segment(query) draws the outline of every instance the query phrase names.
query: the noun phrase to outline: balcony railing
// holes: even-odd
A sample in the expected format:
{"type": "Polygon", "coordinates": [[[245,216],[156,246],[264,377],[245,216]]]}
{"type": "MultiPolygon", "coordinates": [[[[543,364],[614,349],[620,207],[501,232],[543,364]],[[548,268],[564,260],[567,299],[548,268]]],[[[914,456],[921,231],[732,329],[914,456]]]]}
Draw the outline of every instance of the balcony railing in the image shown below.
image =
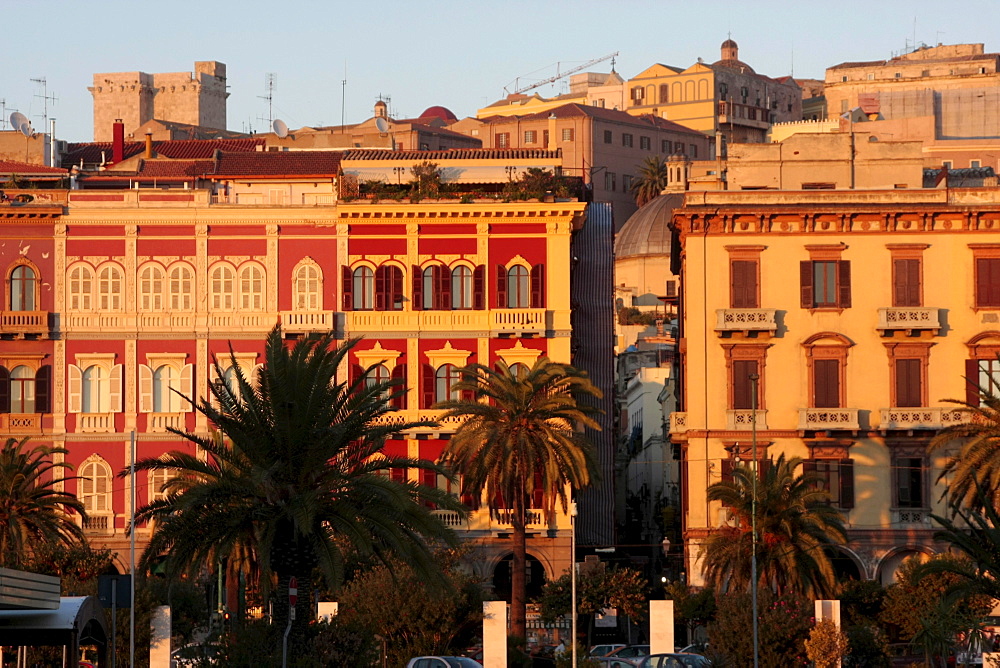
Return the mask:
{"type": "Polygon", "coordinates": [[[491,328],[494,332],[514,332],[521,333],[530,332],[543,333],[546,328],[546,309],[496,309],[491,312],[492,319],[491,328]]]}
{"type": "Polygon", "coordinates": [[[732,430],[752,430],[755,425],[757,429],[766,429],[766,410],[756,410],[756,426],[753,418],[754,411],[751,409],[732,409],[726,411],[727,415],[727,429],[732,430]]]}
{"type": "Polygon", "coordinates": [[[886,408],[880,409],[880,428],[884,430],[901,430],[918,429],[936,430],[946,427],[970,421],[969,415],[962,411],[946,407],[915,407],[913,408],[886,408]]]}
{"type": "MultiPolygon", "coordinates": [[[[531,509],[526,512],[525,523],[526,527],[535,527],[544,526],[544,515],[541,510],[531,509]]],[[[497,513],[496,517],[499,524],[506,526],[512,526],[513,511],[508,509],[501,509],[495,512],[497,513]]]]}
{"type": "Polygon", "coordinates": [[[138,323],[140,328],[147,329],[182,329],[189,330],[193,328],[194,316],[193,312],[182,312],[176,313],[162,312],[160,313],[140,313],[138,316],[138,323]]]}
{"type": "Polygon", "coordinates": [[[770,113],[767,109],[747,104],[728,102],[730,101],[720,101],[718,104],[718,114],[720,117],[720,122],[727,123],[738,123],[757,126],[767,126],[770,122],[770,113]]]}
{"type": "Polygon", "coordinates": [[[443,418],[444,411],[429,409],[407,409],[381,415],[374,420],[372,424],[389,426],[400,425],[406,422],[437,422],[443,429],[453,429],[460,425],[466,418],[456,417],[443,418]]]}
{"type": "Polygon", "coordinates": [[[939,309],[924,307],[885,307],[878,309],[878,323],[876,329],[881,331],[890,330],[936,330],[940,328],[939,309]]]}
{"type": "Polygon", "coordinates": [[[852,408],[804,408],[799,410],[799,430],[859,430],[859,410],[852,408]]]}
{"type": "Polygon", "coordinates": [[[467,523],[462,519],[461,515],[457,511],[445,510],[433,510],[432,514],[440,520],[445,526],[458,529],[461,528],[466,528],[467,523]]]}
{"type": "Polygon", "coordinates": [[[717,318],[716,331],[765,331],[773,333],[777,328],[775,315],[777,309],[763,309],[736,308],[732,309],[717,309],[717,318]]]}
{"type": "Polygon", "coordinates": [[[686,412],[672,412],[670,415],[670,420],[669,429],[671,434],[686,432],[688,428],[687,421],[687,416],[686,412]]]}
{"type": "Polygon", "coordinates": [[[83,433],[108,433],[114,431],[114,414],[110,413],[79,413],[77,416],[77,431],[83,433]]]}
{"type": "Polygon", "coordinates": [[[154,412],[149,414],[148,427],[148,431],[153,432],[167,432],[170,428],[182,430],[185,428],[185,413],[179,412],[171,412],[167,413],[159,412],[154,412]]]}
{"type": "Polygon", "coordinates": [[[0,432],[7,434],[39,434],[42,430],[42,426],[41,415],[36,413],[11,413],[9,414],[0,414],[0,432]]]}
{"type": "Polygon", "coordinates": [[[897,508],[892,510],[892,520],[894,525],[904,525],[910,527],[925,527],[929,528],[931,525],[930,510],[923,508],[897,508]]]}
{"type": "Polygon", "coordinates": [[[50,330],[49,325],[49,311],[1,311],[0,316],[0,333],[7,334],[12,334],[19,338],[29,335],[36,336],[47,336],[50,330]]]}
{"type": "Polygon", "coordinates": [[[268,329],[274,326],[275,317],[268,313],[257,312],[255,313],[211,313],[209,316],[209,326],[212,328],[221,328],[233,330],[254,329],[268,329]]]}
{"type": "Polygon", "coordinates": [[[83,520],[83,529],[91,531],[108,531],[112,529],[112,517],[109,515],[97,515],[89,514],[87,518],[83,520]]]}
{"type": "Polygon", "coordinates": [[[327,333],[333,330],[333,313],[328,311],[281,311],[280,316],[283,331],[287,333],[327,333]]]}

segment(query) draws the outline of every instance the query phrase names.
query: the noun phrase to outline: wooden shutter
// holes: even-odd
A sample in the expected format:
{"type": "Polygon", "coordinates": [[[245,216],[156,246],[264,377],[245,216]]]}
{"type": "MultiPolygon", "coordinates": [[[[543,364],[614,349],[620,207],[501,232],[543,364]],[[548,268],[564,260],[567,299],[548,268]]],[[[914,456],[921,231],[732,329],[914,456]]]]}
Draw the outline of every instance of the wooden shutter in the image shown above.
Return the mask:
{"type": "Polygon", "coordinates": [[[532,503],[531,508],[535,509],[539,509],[543,508],[543,503],[544,489],[542,485],[542,477],[540,472],[536,471],[534,477],[532,495],[532,503]]]}
{"type": "MultiPolygon", "coordinates": [[[[68,367],[68,411],[72,413],[80,413],[82,410],[82,370],[78,365],[70,364],[68,367]]],[[[7,384],[9,393],[9,381],[7,384]]]]}
{"type": "Polygon", "coordinates": [[[347,311],[353,310],[353,272],[349,266],[342,266],[342,310],[347,311]]]}
{"type": "MultiPolygon", "coordinates": [[[[475,390],[462,390],[460,396],[463,401],[475,401],[475,390]]],[[[476,376],[471,373],[462,373],[460,380],[463,382],[475,382],[476,376]]]]}
{"type": "Polygon", "coordinates": [[[412,287],[411,306],[412,310],[423,310],[423,273],[418,265],[412,265],[411,285],[412,287]]]}
{"type": "Polygon", "coordinates": [[[545,291],[544,268],[544,264],[533,265],[530,272],[531,292],[531,308],[545,308],[545,291]]]}
{"type": "Polygon", "coordinates": [[[401,269],[397,267],[389,267],[390,289],[389,302],[387,306],[388,310],[401,310],[403,301],[403,274],[401,269]]]}
{"type": "Polygon", "coordinates": [[[898,259],[893,261],[893,306],[900,307],[914,307],[920,305],[920,259],[898,259]]]}
{"type": "Polygon", "coordinates": [[[748,410],[753,408],[753,385],[749,377],[752,374],[757,373],[757,360],[734,360],[732,366],[733,403],[732,408],[738,410],[748,410]]]}
{"type": "Polygon", "coordinates": [[[390,267],[382,265],[377,268],[375,274],[375,290],[374,309],[377,311],[384,311],[391,307],[391,304],[387,304],[390,298],[389,294],[391,282],[388,274],[390,267]]]}
{"type": "Polygon", "coordinates": [[[422,401],[422,408],[429,408],[435,404],[435,369],[429,364],[422,364],[422,381],[421,385],[422,401]]]}
{"type": "Polygon", "coordinates": [[[139,367],[139,412],[144,413],[149,413],[153,411],[153,373],[151,367],[142,363],[139,367]]]}
{"type": "Polygon", "coordinates": [[[507,269],[502,265],[497,265],[496,280],[497,308],[508,308],[508,278],[507,269]]]}
{"type": "Polygon", "coordinates": [[[840,508],[845,509],[850,509],[854,508],[854,481],[853,460],[849,459],[843,459],[839,461],[840,493],[840,508]]]}
{"type": "Polygon", "coordinates": [[[816,408],[840,407],[839,368],[839,360],[814,360],[814,403],[816,408]]]}
{"type": "Polygon", "coordinates": [[[5,367],[0,366],[0,413],[9,413],[11,406],[11,382],[9,370],[5,367]]]}
{"type": "Polygon", "coordinates": [[[731,308],[758,308],[757,287],[757,262],[752,260],[737,260],[731,262],[731,308]]]}
{"type": "Polygon", "coordinates": [[[349,387],[353,387],[355,393],[360,391],[364,388],[364,384],[359,382],[364,373],[364,369],[357,363],[350,364],[349,387]]]}
{"type": "Polygon", "coordinates": [[[800,261],[800,307],[806,309],[814,308],[813,270],[813,262],[809,261],[800,261]]]}
{"type": "Polygon", "coordinates": [[[970,359],[965,361],[966,394],[965,399],[967,403],[973,406],[979,406],[980,402],[979,385],[979,360],[974,359],[970,359]]]}
{"type": "Polygon", "coordinates": [[[975,302],[977,307],[991,307],[1000,306],[1000,258],[976,258],[976,291],[975,302]]]}
{"type": "Polygon", "coordinates": [[[473,274],[473,308],[476,310],[483,310],[485,307],[485,265],[479,265],[475,267],[473,274]]]}
{"type": "MultiPolygon", "coordinates": [[[[197,400],[194,391],[194,364],[187,364],[182,367],[180,378],[180,386],[179,391],[187,398],[193,400],[197,400]]],[[[189,401],[183,401],[184,409],[180,412],[190,412],[193,407],[189,401]]],[[[235,391],[239,392],[238,384],[235,391]]]]}
{"type": "Polygon", "coordinates": [[[452,272],[444,265],[437,267],[437,280],[438,308],[441,310],[452,310],[452,272]]]}
{"type": "Polygon", "coordinates": [[[918,407],[922,405],[921,370],[921,361],[917,359],[896,359],[895,364],[895,377],[896,407],[918,407]]]}
{"type": "Polygon", "coordinates": [[[118,413],[123,412],[123,364],[113,365],[110,376],[110,388],[109,405],[111,412],[118,413]]]}
{"type": "Polygon", "coordinates": [[[841,308],[847,308],[851,307],[851,284],[850,261],[840,261],[837,263],[838,273],[838,306],[841,308]]]}
{"type": "Polygon", "coordinates": [[[393,398],[392,403],[394,408],[402,410],[406,409],[407,405],[408,389],[406,383],[406,377],[407,365],[403,362],[397,360],[397,364],[393,369],[391,373],[391,380],[395,381],[391,390],[399,395],[393,398]]]}
{"type": "MultiPolygon", "coordinates": [[[[51,397],[52,367],[49,365],[43,365],[38,370],[35,377],[35,413],[51,413],[51,397]]],[[[0,412],[6,412],[2,410],[2,396],[0,396],[0,412]]]]}

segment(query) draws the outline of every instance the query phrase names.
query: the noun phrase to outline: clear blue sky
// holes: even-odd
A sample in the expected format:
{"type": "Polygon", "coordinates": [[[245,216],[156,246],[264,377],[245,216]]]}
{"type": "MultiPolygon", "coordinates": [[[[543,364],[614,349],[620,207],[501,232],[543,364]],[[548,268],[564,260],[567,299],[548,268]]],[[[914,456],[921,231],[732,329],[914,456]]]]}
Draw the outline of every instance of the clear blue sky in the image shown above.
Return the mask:
{"type": "MultiPolygon", "coordinates": [[[[114,1],[0,0],[4,24],[4,66],[0,81],[0,101],[30,116],[37,130],[42,126],[42,86],[30,80],[46,77],[49,94],[57,97],[48,114],[57,118],[57,136],[74,142],[92,139],[92,99],[87,89],[94,73],[142,70],[149,73],[191,71],[196,59],[226,62],[231,93],[228,103],[228,125],[231,130],[266,130],[265,77],[275,73],[274,114],[291,126],[339,124],[346,65],[346,120],[350,123],[368,118],[379,94],[390,97],[394,117],[413,117],[431,105],[444,105],[461,118],[504,96],[504,90],[555,75],[557,62],[565,70],[618,50],[617,71],[627,78],[656,62],[687,67],[701,57],[710,62],[718,58],[720,44],[730,32],[740,47],[741,58],[763,74],[821,78],[826,67],[845,61],[884,59],[916,43],[983,42],[988,52],[999,51],[1000,0],[966,0],[956,3],[939,0],[828,0],[816,2],[776,0],[507,0],[500,2],[461,0],[412,1],[188,0],[153,3],[114,1]]],[[[565,82],[536,89],[542,96],[565,92],[565,82]]],[[[592,69],[608,72],[608,61],[592,69]]]]}

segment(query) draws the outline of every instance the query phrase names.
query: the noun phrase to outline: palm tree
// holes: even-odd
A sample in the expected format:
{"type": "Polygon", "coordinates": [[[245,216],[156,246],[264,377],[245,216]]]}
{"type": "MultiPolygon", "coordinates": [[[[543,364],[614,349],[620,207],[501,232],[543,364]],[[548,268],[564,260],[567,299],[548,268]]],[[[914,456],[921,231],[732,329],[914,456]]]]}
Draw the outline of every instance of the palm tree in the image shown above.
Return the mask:
{"type": "Polygon", "coordinates": [[[630,191],[635,198],[637,206],[641,207],[659,195],[667,187],[667,166],[660,155],[652,155],[646,157],[637,170],[637,174],[630,187],[630,191]]]}
{"type": "Polygon", "coordinates": [[[74,496],[56,489],[58,484],[76,478],[56,477],[55,471],[73,469],[70,463],[52,461],[53,455],[65,455],[68,451],[63,448],[39,445],[27,450],[27,438],[20,440],[9,438],[0,449],[0,567],[19,568],[28,563],[36,544],[50,544],[79,545],[85,542],[83,531],[68,511],[73,511],[86,519],[84,504],[74,496]]]}
{"type": "MultiPolygon", "coordinates": [[[[834,570],[827,551],[847,541],[842,512],[829,504],[829,495],[819,487],[819,478],[812,473],[795,474],[803,460],[781,456],[776,460],[768,459],[762,468],[756,490],[758,584],[773,588],[779,595],[796,594],[808,597],[819,597],[831,594],[835,586],[834,570]]],[[[702,549],[706,579],[718,590],[749,588],[753,547],[752,524],[755,473],[750,465],[739,465],[733,468],[732,479],[715,483],[708,488],[708,500],[721,501],[735,518],[735,526],[720,529],[708,538],[702,549]]]]}
{"type": "Polygon", "coordinates": [[[568,507],[567,487],[576,490],[588,485],[597,474],[593,447],[576,428],[581,425],[601,429],[590,416],[598,410],[578,401],[583,398],[603,396],[582,371],[542,357],[530,368],[498,362],[496,369],[477,364],[465,368],[463,380],[453,386],[453,390],[470,393],[473,399],[443,401],[436,406],[446,411],[442,419],[461,417],[464,421],[450,440],[440,460],[462,476],[462,491],[477,499],[484,490],[490,502],[490,511],[499,519],[502,506],[508,509],[513,538],[511,613],[511,634],[525,637],[525,581],[527,516],[535,491],[539,492],[541,509],[546,520],[551,521],[558,501],[565,513],[568,507]]]}
{"type": "Polygon", "coordinates": [[[1000,389],[993,382],[988,386],[981,386],[973,378],[967,378],[967,382],[975,389],[976,399],[972,401],[949,399],[943,401],[959,406],[955,410],[968,416],[968,421],[946,427],[938,432],[927,448],[932,453],[955,441],[963,441],[959,452],[948,460],[938,480],[952,476],[945,493],[952,504],[962,504],[972,507],[985,500],[997,504],[997,493],[1000,488],[1000,393],[1000,389]]]}
{"type": "MultiPolygon", "coordinates": [[[[195,406],[218,429],[218,436],[176,432],[205,451],[205,459],[180,451],[138,462],[137,470],[165,470],[172,478],[164,487],[167,497],[138,509],[136,522],[154,522],[152,535],[142,561],[147,566],[165,554],[170,572],[198,570],[223,558],[245,562],[259,575],[261,590],[270,591],[274,577],[282,596],[295,575],[303,592],[312,592],[312,571],[318,567],[331,590],[342,584],[347,556],[384,561],[399,556],[432,582],[440,580],[430,543],[437,540],[454,545],[456,536],[435,517],[429,506],[460,511],[462,505],[444,491],[390,479],[390,468],[415,468],[447,473],[430,461],[384,456],[380,451],[388,435],[428,423],[402,423],[379,420],[394,410],[391,402],[402,390],[393,390],[392,383],[367,381],[369,369],[352,383],[341,380],[337,374],[355,341],[335,347],[329,337],[301,341],[287,348],[278,326],[267,336],[264,365],[252,383],[237,367],[233,387],[223,381],[211,387],[214,402],[203,398],[195,406]]],[[[310,620],[310,595],[299,596],[295,625],[300,632],[310,620]]],[[[283,624],[289,614],[285,605],[276,605],[276,623],[283,624]]]]}

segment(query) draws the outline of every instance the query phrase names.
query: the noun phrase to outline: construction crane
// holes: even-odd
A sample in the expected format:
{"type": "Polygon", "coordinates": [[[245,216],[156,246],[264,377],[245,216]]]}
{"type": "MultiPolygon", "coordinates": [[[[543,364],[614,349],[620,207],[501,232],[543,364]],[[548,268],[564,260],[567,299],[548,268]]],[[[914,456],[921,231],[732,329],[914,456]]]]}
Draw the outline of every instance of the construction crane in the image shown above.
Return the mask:
{"type": "MultiPolygon", "coordinates": [[[[519,88],[510,93],[514,95],[523,93],[528,91],[556,81],[567,76],[586,69],[596,64],[607,60],[616,58],[620,52],[616,52],[589,61],[579,66],[561,73],[558,72],[559,65],[557,62],[557,74],[553,76],[528,86],[519,88]]],[[[612,62],[612,69],[615,67],[612,62]]]]}

